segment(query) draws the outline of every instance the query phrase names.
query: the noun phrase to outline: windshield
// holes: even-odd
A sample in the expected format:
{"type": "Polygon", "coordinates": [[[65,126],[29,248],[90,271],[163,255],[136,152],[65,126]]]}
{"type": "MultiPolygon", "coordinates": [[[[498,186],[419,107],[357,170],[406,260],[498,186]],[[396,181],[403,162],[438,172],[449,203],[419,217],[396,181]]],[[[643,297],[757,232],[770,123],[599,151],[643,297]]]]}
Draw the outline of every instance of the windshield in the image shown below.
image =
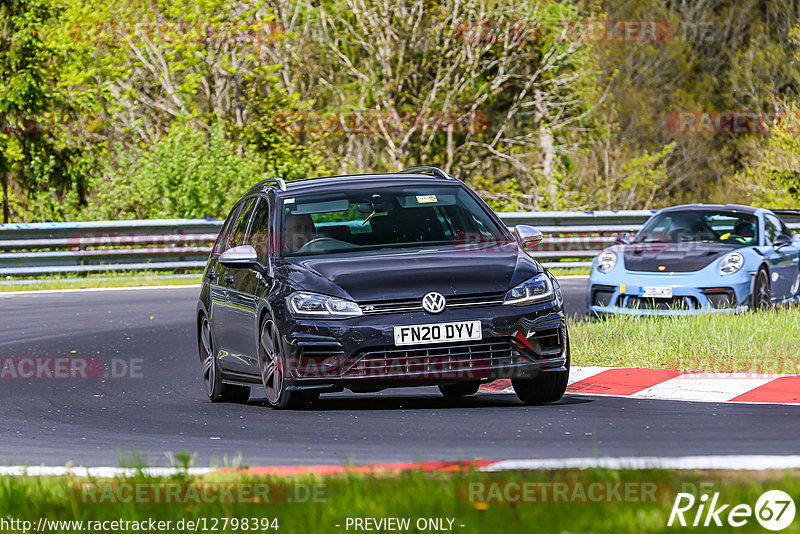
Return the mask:
{"type": "Polygon", "coordinates": [[[702,242],[714,242],[739,246],[756,244],[757,218],[752,214],[731,211],[703,210],[687,210],[685,211],[674,211],[657,214],[649,220],[635,238],[636,243],[662,242],[671,243],[702,242]]]}
{"type": "Polygon", "coordinates": [[[374,190],[303,195],[284,199],[282,210],[284,234],[283,254],[287,256],[335,253],[383,248],[438,245],[468,242],[508,242],[507,235],[470,194],[459,186],[438,186],[434,187],[393,187],[374,190]]]}

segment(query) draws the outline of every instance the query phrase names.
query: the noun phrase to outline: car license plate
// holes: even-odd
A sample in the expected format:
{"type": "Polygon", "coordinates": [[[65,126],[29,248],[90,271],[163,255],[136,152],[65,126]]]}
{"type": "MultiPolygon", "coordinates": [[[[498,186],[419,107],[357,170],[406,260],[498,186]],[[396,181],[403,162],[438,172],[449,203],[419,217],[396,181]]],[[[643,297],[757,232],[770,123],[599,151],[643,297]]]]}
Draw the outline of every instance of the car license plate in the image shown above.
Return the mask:
{"type": "Polygon", "coordinates": [[[644,297],[659,298],[672,298],[673,294],[672,287],[642,287],[641,289],[640,296],[644,297]]]}
{"type": "Polygon", "coordinates": [[[458,322],[400,326],[394,327],[394,338],[396,346],[426,344],[431,344],[461,341],[478,340],[482,339],[481,321],[466,321],[458,322]]]}

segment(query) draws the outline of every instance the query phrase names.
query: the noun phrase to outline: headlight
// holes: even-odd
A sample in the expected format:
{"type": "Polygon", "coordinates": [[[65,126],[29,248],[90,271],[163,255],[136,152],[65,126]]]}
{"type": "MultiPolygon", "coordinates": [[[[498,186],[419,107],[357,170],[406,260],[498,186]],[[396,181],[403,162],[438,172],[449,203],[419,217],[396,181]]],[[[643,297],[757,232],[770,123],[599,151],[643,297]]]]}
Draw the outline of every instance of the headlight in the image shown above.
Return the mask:
{"type": "Polygon", "coordinates": [[[744,260],[743,255],[737,252],[733,252],[725,256],[719,263],[718,268],[720,275],[727,275],[736,273],[744,266],[744,260]]]}
{"type": "Polygon", "coordinates": [[[347,300],[315,293],[303,292],[296,292],[287,297],[287,305],[292,316],[296,318],[327,319],[337,319],[360,316],[362,315],[362,311],[357,303],[347,300]]]}
{"type": "Polygon", "coordinates": [[[597,265],[598,270],[602,273],[606,273],[613,269],[617,262],[617,254],[611,250],[602,252],[598,257],[597,265]]]}
{"type": "Polygon", "coordinates": [[[514,287],[506,293],[503,304],[506,305],[526,305],[538,302],[550,300],[554,298],[554,290],[552,282],[544,272],[514,287]]]}

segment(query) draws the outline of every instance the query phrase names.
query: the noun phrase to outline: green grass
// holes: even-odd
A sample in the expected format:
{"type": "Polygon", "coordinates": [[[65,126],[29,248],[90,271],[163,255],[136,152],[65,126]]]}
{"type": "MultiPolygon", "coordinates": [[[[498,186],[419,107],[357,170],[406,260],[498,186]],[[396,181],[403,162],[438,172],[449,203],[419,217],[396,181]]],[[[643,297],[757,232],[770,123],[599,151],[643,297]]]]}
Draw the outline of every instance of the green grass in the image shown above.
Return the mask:
{"type": "Polygon", "coordinates": [[[686,371],[776,373],[800,374],[800,310],[796,308],[783,308],[764,312],[733,315],[702,315],[687,317],[643,317],[617,316],[590,321],[575,321],[569,326],[573,365],[589,365],[672,369],[686,371]]]}
{"type": "Polygon", "coordinates": [[[91,273],[84,275],[69,274],[48,276],[34,279],[10,279],[0,280],[0,292],[39,290],[68,289],[119,287],[130,287],[164,285],[199,284],[202,275],[201,271],[185,271],[180,273],[172,272],[132,271],[130,272],[109,272],[91,273]],[[184,276],[189,273],[190,277],[184,276]]]}
{"type": "Polygon", "coordinates": [[[587,267],[580,267],[576,268],[553,268],[547,269],[550,273],[557,277],[574,275],[587,276],[591,273],[591,268],[587,267]]]}
{"type": "MultiPolygon", "coordinates": [[[[473,533],[503,532],[508,533],[643,533],[708,530],[666,526],[677,492],[682,491],[696,494],[720,492],[719,503],[746,504],[753,506],[765,490],[780,489],[797,498],[800,494],[800,478],[797,471],[776,471],[755,473],[730,471],[698,472],[658,470],[622,471],[593,469],[579,470],[490,473],[468,472],[430,474],[415,472],[387,475],[352,475],[315,478],[306,476],[292,479],[256,478],[245,475],[216,475],[204,478],[205,482],[272,483],[272,495],[281,494],[274,490],[281,485],[290,495],[303,493],[296,489],[317,487],[318,502],[245,504],[156,504],[143,502],[93,504],[87,502],[80,488],[84,480],[68,477],[0,477],[0,517],[37,521],[40,516],[55,520],[170,520],[210,518],[277,518],[281,533],[312,533],[345,532],[347,517],[409,517],[413,523],[421,517],[454,518],[454,532],[473,533]],[[567,483],[570,491],[555,502],[500,502],[489,498],[487,483],[503,484],[508,482],[545,483],[553,496],[554,484],[567,483]],[[627,482],[639,489],[642,482],[658,490],[649,492],[642,503],[641,497],[625,502],[624,495],[615,502],[585,502],[575,489],[579,484],[587,496],[592,481],[605,488],[618,482],[627,482]],[[470,498],[470,487],[478,489],[477,498],[470,498]]],[[[139,477],[104,482],[120,483],[162,484],[166,481],[190,482],[198,480],[179,477],[164,479],[139,477]]],[[[765,532],[753,517],[738,532],[765,532]]],[[[782,533],[800,533],[800,521],[796,521],[782,533]]],[[[49,530],[53,532],[75,532],[75,528],[49,530]]],[[[730,527],[709,529],[718,532],[731,531],[730,527]]],[[[229,527],[215,532],[236,532],[229,527]]],[[[691,523],[697,506],[688,516],[691,523]]]]}

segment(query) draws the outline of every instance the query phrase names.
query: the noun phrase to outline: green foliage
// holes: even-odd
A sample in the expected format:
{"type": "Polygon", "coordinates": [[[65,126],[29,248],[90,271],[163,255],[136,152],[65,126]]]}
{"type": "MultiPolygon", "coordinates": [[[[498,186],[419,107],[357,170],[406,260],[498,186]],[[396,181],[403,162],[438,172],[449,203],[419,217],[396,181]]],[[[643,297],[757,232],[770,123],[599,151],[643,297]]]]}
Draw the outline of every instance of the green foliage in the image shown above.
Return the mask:
{"type": "Polygon", "coordinates": [[[59,131],[57,121],[53,120],[56,111],[65,109],[64,95],[58,89],[61,76],[61,62],[59,54],[63,49],[45,38],[48,26],[59,20],[60,10],[50,0],[10,0],[0,5],[0,173],[3,185],[3,219],[18,218],[27,213],[34,218],[52,215],[52,206],[41,211],[22,206],[13,189],[18,188],[28,200],[38,205],[36,199],[45,199],[49,194],[57,197],[67,192],[73,192],[67,203],[80,205],[85,189],[85,176],[80,167],[81,149],[75,145],[75,139],[59,131]]]}
{"type": "Polygon", "coordinates": [[[784,120],[773,126],[773,131],[761,155],[748,167],[734,176],[731,181],[731,186],[739,197],[751,204],[772,208],[794,208],[800,205],[800,134],[797,129],[797,110],[791,109],[785,116],[784,120]]]}
{"type": "Polygon", "coordinates": [[[267,167],[263,158],[250,146],[237,144],[227,139],[221,126],[214,126],[208,136],[187,125],[174,125],[167,134],[151,145],[143,145],[134,149],[119,149],[108,156],[114,162],[103,162],[110,171],[94,183],[95,200],[87,212],[91,218],[106,219],[189,218],[217,218],[226,215],[233,202],[259,180],[276,174],[274,170],[267,167]]]}
{"type": "Polygon", "coordinates": [[[583,127],[582,121],[591,101],[582,97],[591,92],[593,74],[585,44],[561,34],[579,18],[578,9],[570,3],[547,1],[474,0],[469,2],[408,0],[395,5],[358,0],[334,0],[318,5],[297,0],[304,10],[286,10],[290,15],[279,20],[294,27],[287,35],[287,44],[297,52],[286,57],[288,71],[305,73],[290,80],[297,93],[313,95],[312,110],[314,116],[326,115],[331,109],[341,114],[334,129],[321,132],[331,167],[340,172],[388,171],[419,164],[435,164],[477,185],[494,203],[519,209],[557,204],[572,132],[583,127]]]}
{"type": "Polygon", "coordinates": [[[654,209],[667,206],[659,205],[666,199],[657,199],[657,195],[664,187],[669,179],[667,168],[667,158],[673,153],[676,143],[672,142],[659,151],[653,154],[645,153],[630,159],[622,164],[621,169],[622,170],[618,185],[618,198],[614,200],[617,205],[631,205],[634,199],[641,203],[654,209]]]}
{"type": "Polygon", "coordinates": [[[244,177],[276,173],[288,179],[339,172],[389,171],[418,164],[435,164],[469,182],[497,210],[652,208],[685,201],[753,202],[771,206],[797,205],[800,177],[794,133],[690,134],[672,129],[669,114],[684,110],[776,112],[797,106],[800,89],[800,17],[788,4],[743,0],[700,0],[694,3],[527,0],[407,0],[397,3],[350,0],[311,1],[221,0],[9,0],[0,4],[0,193],[11,219],[28,221],[112,217],[222,215],[231,199],[203,199],[204,194],[231,195],[255,181],[244,177]],[[600,21],[655,21],[661,25],[657,39],[633,42],[595,33],[600,21]],[[198,180],[216,173],[224,189],[209,191],[198,180]],[[199,149],[214,144],[220,154],[199,149]]]}
{"type": "Polygon", "coordinates": [[[482,197],[493,210],[503,212],[508,212],[519,211],[523,209],[525,201],[520,192],[519,184],[513,179],[506,182],[500,182],[479,176],[472,179],[470,185],[477,190],[481,191],[482,197]]]}
{"type": "MultiPolygon", "coordinates": [[[[73,55],[64,76],[66,86],[73,88],[83,113],[77,120],[92,150],[93,167],[85,170],[92,186],[84,197],[89,204],[80,216],[93,218],[172,217],[220,217],[237,195],[267,174],[293,179],[324,169],[311,146],[301,143],[275,126],[275,116],[298,108],[300,99],[279,86],[276,72],[280,69],[265,55],[264,48],[282,37],[265,2],[225,2],[220,0],[148,2],[138,0],[117,4],[101,0],[79,2],[66,1],[61,24],[50,29],[49,38],[54,42],[73,42],[73,55]]],[[[67,216],[51,209],[45,198],[37,198],[35,216],[67,216]]],[[[69,195],[58,199],[71,206],[69,195]]]]}

